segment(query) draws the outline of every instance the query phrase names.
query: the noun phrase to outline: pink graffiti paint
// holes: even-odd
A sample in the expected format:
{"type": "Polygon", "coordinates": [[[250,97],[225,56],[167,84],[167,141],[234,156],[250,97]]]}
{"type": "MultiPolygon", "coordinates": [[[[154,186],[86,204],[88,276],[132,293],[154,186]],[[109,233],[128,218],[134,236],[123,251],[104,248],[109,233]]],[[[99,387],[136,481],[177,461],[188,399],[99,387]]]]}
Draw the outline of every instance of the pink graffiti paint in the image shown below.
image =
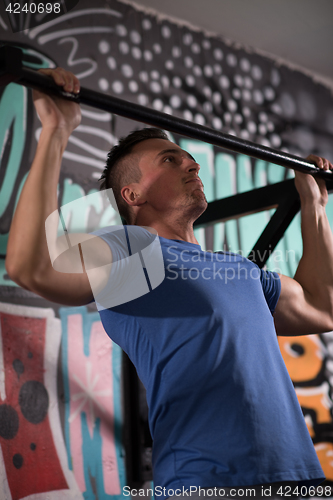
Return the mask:
{"type": "Polygon", "coordinates": [[[81,413],[86,413],[89,432],[92,439],[96,419],[100,418],[100,433],[102,440],[102,455],[104,488],[106,493],[112,495],[120,494],[120,488],[114,436],[113,386],[112,365],[112,343],[105,333],[100,321],[94,322],[90,333],[89,350],[89,357],[85,356],[84,349],[82,326],[82,316],[78,314],[68,316],[68,364],[70,395],[70,445],[74,474],[81,492],[85,492],[86,488],[84,477],[82,442],[81,413]]]}
{"type": "Polygon", "coordinates": [[[3,359],[6,400],[0,400],[0,407],[1,417],[0,440],[9,487],[13,500],[18,500],[29,495],[57,490],[69,489],[61,467],[53,439],[48,415],[49,397],[44,382],[46,318],[26,317],[0,312],[0,318],[3,353],[3,359]]]}

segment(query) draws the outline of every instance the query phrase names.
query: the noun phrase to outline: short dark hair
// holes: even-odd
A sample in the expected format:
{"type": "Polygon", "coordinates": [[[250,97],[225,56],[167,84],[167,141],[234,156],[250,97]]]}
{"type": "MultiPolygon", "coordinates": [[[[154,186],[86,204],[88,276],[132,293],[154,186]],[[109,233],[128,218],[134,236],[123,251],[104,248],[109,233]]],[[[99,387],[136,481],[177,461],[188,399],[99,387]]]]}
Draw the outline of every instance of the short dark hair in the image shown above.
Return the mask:
{"type": "Polygon", "coordinates": [[[132,132],[127,136],[120,139],[117,145],[113,146],[108,154],[105,168],[99,180],[101,181],[100,190],[112,188],[115,199],[121,216],[128,222],[130,208],[121,196],[121,191],[122,187],[133,182],[139,182],[141,178],[141,172],[138,165],[133,162],[128,162],[126,165],[122,160],[132,152],[134,146],[141,142],[151,139],[158,139],[169,140],[167,135],[163,130],[156,128],[143,128],[145,129],[136,130],[132,132]]]}

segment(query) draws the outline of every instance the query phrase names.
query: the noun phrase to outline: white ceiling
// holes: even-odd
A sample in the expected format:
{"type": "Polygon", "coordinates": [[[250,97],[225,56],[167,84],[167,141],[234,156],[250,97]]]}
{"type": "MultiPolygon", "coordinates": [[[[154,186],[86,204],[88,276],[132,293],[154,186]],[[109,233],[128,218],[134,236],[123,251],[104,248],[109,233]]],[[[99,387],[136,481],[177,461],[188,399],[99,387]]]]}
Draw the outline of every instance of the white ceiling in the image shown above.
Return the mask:
{"type": "Polygon", "coordinates": [[[333,0],[135,0],[135,6],[149,8],[178,20],[187,22],[194,26],[221,36],[235,42],[239,42],[244,46],[262,51],[269,55],[282,59],[310,72],[333,88],[333,0]]]}

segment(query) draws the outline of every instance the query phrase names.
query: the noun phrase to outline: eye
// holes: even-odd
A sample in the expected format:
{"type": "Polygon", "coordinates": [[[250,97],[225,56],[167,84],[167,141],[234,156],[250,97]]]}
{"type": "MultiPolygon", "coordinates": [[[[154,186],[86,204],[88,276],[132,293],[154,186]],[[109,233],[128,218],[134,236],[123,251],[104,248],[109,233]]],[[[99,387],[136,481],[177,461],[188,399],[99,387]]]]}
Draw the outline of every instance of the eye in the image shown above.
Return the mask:
{"type": "Polygon", "coordinates": [[[174,156],[168,156],[164,158],[163,161],[164,162],[174,162],[175,160],[174,156]]]}

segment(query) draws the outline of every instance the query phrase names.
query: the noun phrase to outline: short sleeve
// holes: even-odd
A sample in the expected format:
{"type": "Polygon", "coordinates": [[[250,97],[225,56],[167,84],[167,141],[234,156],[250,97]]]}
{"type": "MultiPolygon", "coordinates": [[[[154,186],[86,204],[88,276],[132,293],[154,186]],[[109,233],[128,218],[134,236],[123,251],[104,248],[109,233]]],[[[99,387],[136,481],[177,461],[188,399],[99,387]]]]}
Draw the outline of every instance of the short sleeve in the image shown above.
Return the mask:
{"type": "Polygon", "coordinates": [[[107,243],[111,250],[112,254],[112,261],[118,261],[142,251],[148,247],[155,240],[157,235],[150,232],[144,228],[139,226],[111,226],[99,229],[91,233],[103,239],[107,243]]]}
{"type": "Polygon", "coordinates": [[[130,255],[128,245],[128,240],[123,226],[109,226],[95,230],[92,234],[96,235],[105,241],[111,249],[113,262],[126,258],[130,255]]]}
{"type": "Polygon", "coordinates": [[[113,226],[97,230],[93,234],[104,240],[110,248],[112,253],[112,262],[105,267],[102,281],[98,281],[99,275],[92,275],[92,281],[95,286],[93,290],[96,304],[99,311],[124,304],[144,295],[157,286],[163,281],[165,274],[164,270],[163,257],[157,234],[152,234],[145,228],[138,226],[126,226],[118,227],[113,226]],[[106,272],[108,272],[107,280],[105,280],[106,272]]]}
{"type": "Polygon", "coordinates": [[[275,310],[280,294],[281,290],[281,283],[279,275],[275,272],[271,272],[260,269],[260,279],[266,301],[271,312],[273,314],[275,310]]]}

